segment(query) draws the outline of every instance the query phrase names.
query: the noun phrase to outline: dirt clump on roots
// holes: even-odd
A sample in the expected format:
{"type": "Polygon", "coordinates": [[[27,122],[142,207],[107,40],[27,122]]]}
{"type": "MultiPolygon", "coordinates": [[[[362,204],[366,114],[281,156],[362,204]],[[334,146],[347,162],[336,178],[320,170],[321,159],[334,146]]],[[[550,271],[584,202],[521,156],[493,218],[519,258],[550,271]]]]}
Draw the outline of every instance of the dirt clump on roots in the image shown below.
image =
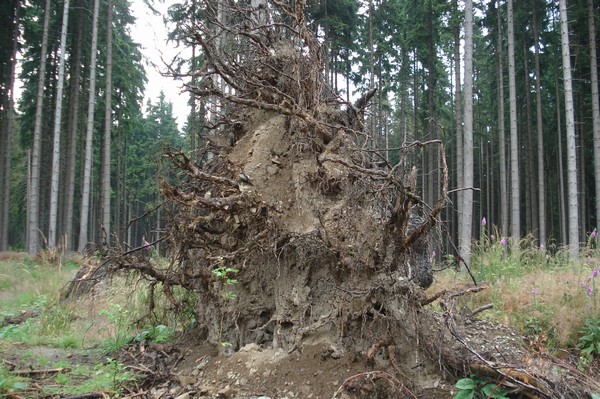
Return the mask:
{"type": "Polygon", "coordinates": [[[182,288],[194,293],[195,327],[180,346],[177,365],[167,370],[172,379],[163,379],[152,395],[188,393],[197,397],[282,398],[382,398],[449,397],[456,377],[474,374],[511,390],[511,397],[584,397],[599,384],[551,359],[528,363],[522,338],[509,329],[455,312],[454,299],[485,287],[475,287],[459,292],[426,293],[433,279],[430,257],[447,191],[447,170],[441,141],[403,143],[399,162],[393,165],[372,147],[373,138],[363,130],[363,118],[374,91],[367,92],[352,105],[341,100],[324,84],[321,48],[305,25],[302,0],[293,9],[280,2],[264,2],[256,8],[222,4],[226,12],[206,8],[208,22],[195,24],[188,37],[201,47],[206,61],[196,72],[194,82],[187,87],[214,115],[206,127],[205,146],[193,154],[171,149],[163,158],[171,168],[161,185],[169,214],[162,240],[170,255],[169,265],[162,267],[149,261],[143,250],[112,251],[104,268],[139,273],[156,289],[162,289],[175,311],[187,305],[177,300],[173,290],[182,288]],[[440,169],[436,200],[426,205],[417,191],[417,171],[408,160],[422,148],[435,154],[440,169]],[[236,51],[221,50],[217,43],[237,44],[236,51]],[[436,312],[428,305],[436,300],[443,312],[436,312]]]}

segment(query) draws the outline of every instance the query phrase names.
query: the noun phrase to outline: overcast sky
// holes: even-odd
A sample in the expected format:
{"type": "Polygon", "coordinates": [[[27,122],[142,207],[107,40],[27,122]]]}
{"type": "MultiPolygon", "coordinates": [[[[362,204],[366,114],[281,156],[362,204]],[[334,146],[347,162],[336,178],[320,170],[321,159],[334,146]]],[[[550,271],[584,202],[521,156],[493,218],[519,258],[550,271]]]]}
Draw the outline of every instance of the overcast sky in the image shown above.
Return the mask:
{"type": "Polygon", "coordinates": [[[188,103],[189,94],[182,91],[183,83],[161,75],[160,71],[165,69],[161,56],[165,61],[169,61],[181,52],[182,48],[175,48],[174,42],[167,43],[167,35],[168,29],[163,21],[163,17],[170,5],[175,3],[171,0],[167,0],[163,3],[155,2],[155,7],[164,15],[156,15],[145,5],[143,0],[132,0],[131,12],[136,19],[136,24],[130,28],[133,40],[142,45],[141,52],[145,56],[146,72],[149,81],[146,86],[145,97],[143,107],[144,111],[148,99],[156,103],[161,89],[165,94],[166,100],[173,104],[173,109],[178,125],[182,129],[189,111],[188,103]]]}

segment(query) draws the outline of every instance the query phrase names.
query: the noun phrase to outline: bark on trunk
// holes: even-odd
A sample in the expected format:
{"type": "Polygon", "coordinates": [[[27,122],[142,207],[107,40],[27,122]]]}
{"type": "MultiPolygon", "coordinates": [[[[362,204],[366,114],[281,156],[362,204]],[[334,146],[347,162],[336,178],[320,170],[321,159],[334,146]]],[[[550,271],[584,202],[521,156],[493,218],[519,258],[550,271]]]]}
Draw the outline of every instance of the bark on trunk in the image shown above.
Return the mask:
{"type": "Polygon", "coordinates": [[[85,156],[82,186],[82,195],[80,219],[80,230],[79,237],[78,252],[82,253],[88,243],[89,218],[92,162],[92,145],[94,118],[95,92],[96,78],[96,64],[97,40],[98,26],[99,0],[94,0],[93,24],[90,69],[90,81],[88,101],[87,121],[87,125],[84,156],[85,156]]]}
{"type": "Polygon", "coordinates": [[[51,0],[46,0],[45,5],[41,53],[40,68],[38,72],[38,84],[36,102],[36,109],[33,142],[31,156],[31,173],[29,182],[28,213],[28,224],[27,243],[28,253],[32,256],[38,252],[39,248],[39,215],[40,171],[41,143],[44,91],[47,59],[47,50],[49,23],[50,6],[51,0]]]}
{"type": "Polygon", "coordinates": [[[519,167],[519,139],[517,123],[516,85],[515,78],[515,59],[514,36],[514,23],[513,0],[507,0],[508,12],[508,47],[509,89],[510,123],[511,151],[511,170],[511,201],[510,205],[511,209],[511,237],[514,245],[519,241],[521,232],[520,209],[520,190],[519,167]]]}
{"type": "Polygon", "coordinates": [[[568,23],[568,18],[566,4],[566,0],[560,0],[559,4],[560,8],[560,19],[562,56],[565,100],[565,108],[567,147],[567,169],[568,203],[568,211],[569,225],[568,236],[569,254],[574,259],[578,258],[579,250],[579,212],[578,193],[577,170],[577,155],[575,131],[574,108],[573,100],[572,77],[569,42],[568,23]]]}

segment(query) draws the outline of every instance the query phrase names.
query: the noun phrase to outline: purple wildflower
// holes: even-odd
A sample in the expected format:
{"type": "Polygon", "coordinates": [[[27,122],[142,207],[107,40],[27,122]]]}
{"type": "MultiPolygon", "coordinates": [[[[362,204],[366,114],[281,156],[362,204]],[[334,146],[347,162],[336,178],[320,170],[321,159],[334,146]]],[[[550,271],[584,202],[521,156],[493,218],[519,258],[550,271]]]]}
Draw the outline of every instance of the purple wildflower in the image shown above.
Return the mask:
{"type": "Polygon", "coordinates": [[[588,284],[587,290],[586,292],[588,297],[592,297],[593,295],[593,286],[591,283],[589,286],[588,284]]]}
{"type": "Polygon", "coordinates": [[[143,248],[149,248],[151,244],[150,243],[146,241],[145,237],[143,234],[142,239],[143,248]]]}
{"type": "Polygon", "coordinates": [[[501,244],[499,245],[506,246],[507,242],[505,238],[502,238],[499,243],[501,244]]]}
{"type": "Polygon", "coordinates": [[[592,276],[593,278],[597,277],[600,273],[600,271],[598,267],[596,267],[593,269],[592,276]]]}
{"type": "Polygon", "coordinates": [[[531,291],[532,294],[535,295],[539,293],[539,290],[537,288],[533,288],[531,291]]]}
{"type": "Polygon", "coordinates": [[[485,217],[483,217],[481,223],[482,226],[486,226],[487,225],[487,221],[485,217]]]}
{"type": "Polygon", "coordinates": [[[594,239],[597,237],[597,231],[595,227],[594,230],[591,232],[590,236],[593,240],[594,239]]]}

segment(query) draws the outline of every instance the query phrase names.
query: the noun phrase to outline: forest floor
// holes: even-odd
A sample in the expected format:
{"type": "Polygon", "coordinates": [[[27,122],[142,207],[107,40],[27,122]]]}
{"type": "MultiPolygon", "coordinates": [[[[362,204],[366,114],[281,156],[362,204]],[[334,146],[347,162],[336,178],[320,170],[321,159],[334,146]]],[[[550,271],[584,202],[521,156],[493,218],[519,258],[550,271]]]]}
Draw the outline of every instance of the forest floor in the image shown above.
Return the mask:
{"type": "MultiPolygon", "coordinates": [[[[342,386],[358,382],[361,390],[356,397],[379,397],[375,383],[372,392],[365,392],[365,381],[379,379],[378,372],[365,354],[334,353],[331,343],[316,337],[301,348],[293,351],[265,348],[250,344],[235,352],[225,345],[218,347],[198,338],[193,328],[186,331],[135,326],[135,321],[144,310],[133,308],[140,305],[136,300],[128,306],[123,290],[127,283],[118,281],[76,301],[60,302],[58,293],[75,274],[78,267],[75,263],[58,266],[41,265],[24,257],[0,260],[0,396],[16,399],[25,398],[82,398],[119,397],[164,398],[262,398],[349,398],[348,393],[342,393],[342,386]],[[141,334],[150,335],[148,340],[137,339],[141,334]]],[[[426,381],[422,387],[410,387],[421,398],[452,398],[451,384],[444,381],[426,381]]]]}
{"type": "MultiPolygon", "coordinates": [[[[249,344],[234,352],[228,345],[214,346],[200,338],[194,327],[159,313],[153,323],[137,324],[146,310],[144,302],[127,290],[132,282],[115,279],[109,284],[102,285],[91,294],[78,300],[60,301],[59,293],[81,265],[72,263],[59,266],[33,262],[24,257],[0,260],[0,396],[16,399],[27,398],[101,398],[105,397],[190,399],[195,398],[267,399],[300,398],[451,398],[457,393],[451,376],[446,380],[426,378],[427,373],[419,371],[419,351],[415,348],[399,348],[397,352],[408,351],[414,356],[415,374],[423,374],[413,386],[397,389],[390,374],[384,374],[365,353],[337,353],[327,338],[313,337],[300,348],[290,351],[249,344]],[[374,382],[382,378],[389,382],[389,390],[374,382]]],[[[520,340],[520,334],[495,327],[490,323],[485,334],[500,345],[501,339],[520,340]]],[[[576,350],[555,349],[555,354],[562,350],[566,364],[577,367],[576,350]]],[[[451,282],[440,279],[434,291],[451,282]]],[[[590,372],[599,371],[597,362],[590,367],[590,372]]],[[[530,350],[541,351],[530,342],[530,350]]],[[[476,339],[466,331],[467,339],[476,339]]]]}

